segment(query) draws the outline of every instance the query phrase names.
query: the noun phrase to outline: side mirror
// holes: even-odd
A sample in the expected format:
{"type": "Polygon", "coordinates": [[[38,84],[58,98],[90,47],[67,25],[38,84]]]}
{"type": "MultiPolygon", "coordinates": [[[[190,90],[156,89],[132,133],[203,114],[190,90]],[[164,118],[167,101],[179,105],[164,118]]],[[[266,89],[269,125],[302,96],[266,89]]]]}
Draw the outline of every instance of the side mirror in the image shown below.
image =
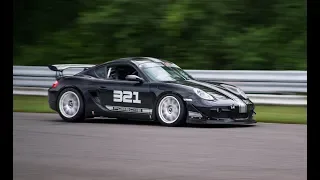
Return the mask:
{"type": "Polygon", "coordinates": [[[144,80],[140,77],[135,75],[128,75],[124,78],[127,80],[132,81],[139,81],[141,84],[144,80]]]}

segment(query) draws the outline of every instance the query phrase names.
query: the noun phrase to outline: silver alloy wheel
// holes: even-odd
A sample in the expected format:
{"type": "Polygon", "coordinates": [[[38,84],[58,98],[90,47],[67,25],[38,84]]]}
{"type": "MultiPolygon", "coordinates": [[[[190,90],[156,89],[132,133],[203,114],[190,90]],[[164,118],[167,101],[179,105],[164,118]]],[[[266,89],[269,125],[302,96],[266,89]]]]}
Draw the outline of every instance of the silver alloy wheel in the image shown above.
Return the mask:
{"type": "Polygon", "coordinates": [[[173,96],[166,96],[160,101],[158,110],[159,116],[163,122],[167,123],[168,124],[174,123],[179,117],[180,115],[180,104],[178,100],[173,96]]]}
{"type": "Polygon", "coordinates": [[[59,109],[62,115],[67,118],[71,118],[75,116],[78,112],[80,108],[80,101],[78,96],[75,92],[71,91],[66,91],[61,97],[59,103],[59,109]]]}

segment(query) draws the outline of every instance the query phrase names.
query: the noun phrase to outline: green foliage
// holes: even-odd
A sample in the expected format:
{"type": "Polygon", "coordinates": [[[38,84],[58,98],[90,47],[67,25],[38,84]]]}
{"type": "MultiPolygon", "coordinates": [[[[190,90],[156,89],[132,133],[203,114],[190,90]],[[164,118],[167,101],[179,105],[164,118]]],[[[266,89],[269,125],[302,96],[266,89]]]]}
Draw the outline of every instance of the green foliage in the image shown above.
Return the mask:
{"type": "Polygon", "coordinates": [[[292,0],[271,0],[265,1],[249,0],[237,1],[233,0],[197,1],[187,0],[181,1],[171,0],[111,0],[107,1],[99,0],[42,1],[38,1],[14,0],[14,65],[44,65],[60,63],[101,63],[122,57],[143,56],[148,56],[166,59],[174,62],[183,68],[192,69],[236,69],[287,70],[291,69],[306,70],[306,9],[304,1],[292,0]]]}

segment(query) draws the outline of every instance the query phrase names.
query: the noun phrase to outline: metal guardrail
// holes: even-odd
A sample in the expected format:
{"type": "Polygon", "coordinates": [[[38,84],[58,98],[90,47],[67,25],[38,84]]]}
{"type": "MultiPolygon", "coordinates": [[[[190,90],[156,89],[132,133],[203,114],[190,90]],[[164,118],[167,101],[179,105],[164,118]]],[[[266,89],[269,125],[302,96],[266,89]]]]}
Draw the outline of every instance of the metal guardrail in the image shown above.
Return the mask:
{"type": "MultiPolygon", "coordinates": [[[[224,82],[235,85],[241,88],[244,92],[248,94],[255,103],[262,104],[276,104],[307,105],[306,96],[294,96],[293,94],[307,94],[307,71],[251,71],[239,70],[235,71],[223,70],[185,70],[196,79],[207,81],[215,81],[224,82]],[[271,94],[283,94],[281,95],[269,95],[271,94]]],[[[42,66],[13,66],[13,79],[14,93],[36,95],[42,95],[45,89],[49,88],[55,80],[55,72],[49,70],[48,67],[42,66]],[[42,91],[38,89],[42,87],[42,91]],[[30,87],[33,89],[31,92],[30,87]]],[[[83,69],[68,69],[64,71],[64,75],[72,75],[82,70],[83,69]]]]}
{"type": "MultiPolygon", "coordinates": [[[[307,71],[237,71],[215,70],[186,70],[186,72],[190,73],[193,77],[200,80],[209,81],[216,81],[229,83],[237,86],[241,88],[244,92],[248,93],[269,94],[296,94],[307,93],[307,71]]],[[[32,87],[50,87],[55,79],[55,72],[51,71],[46,67],[42,66],[13,66],[13,86],[21,86],[23,87],[27,86],[32,87]]],[[[68,69],[64,71],[64,75],[72,75],[82,70],[80,69],[68,69]]]]}

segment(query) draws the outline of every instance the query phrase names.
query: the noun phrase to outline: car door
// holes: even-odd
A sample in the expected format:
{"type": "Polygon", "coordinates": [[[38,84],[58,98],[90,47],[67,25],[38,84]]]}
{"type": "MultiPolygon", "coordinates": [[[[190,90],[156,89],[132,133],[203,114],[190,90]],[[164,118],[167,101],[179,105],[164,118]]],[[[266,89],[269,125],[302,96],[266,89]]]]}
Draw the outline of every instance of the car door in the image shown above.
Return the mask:
{"type": "MultiPolygon", "coordinates": [[[[100,81],[99,90],[99,95],[101,103],[109,112],[110,117],[121,117],[137,119],[142,118],[146,118],[151,119],[152,109],[153,102],[155,98],[154,93],[150,92],[149,83],[147,82],[131,81],[123,79],[114,79],[110,78],[101,83],[100,81]]],[[[113,65],[115,66],[110,66],[108,72],[108,76],[111,76],[111,71],[116,69],[118,65],[113,65]]],[[[123,65],[135,69],[131,64],[127,64],[123,65]]]]}

